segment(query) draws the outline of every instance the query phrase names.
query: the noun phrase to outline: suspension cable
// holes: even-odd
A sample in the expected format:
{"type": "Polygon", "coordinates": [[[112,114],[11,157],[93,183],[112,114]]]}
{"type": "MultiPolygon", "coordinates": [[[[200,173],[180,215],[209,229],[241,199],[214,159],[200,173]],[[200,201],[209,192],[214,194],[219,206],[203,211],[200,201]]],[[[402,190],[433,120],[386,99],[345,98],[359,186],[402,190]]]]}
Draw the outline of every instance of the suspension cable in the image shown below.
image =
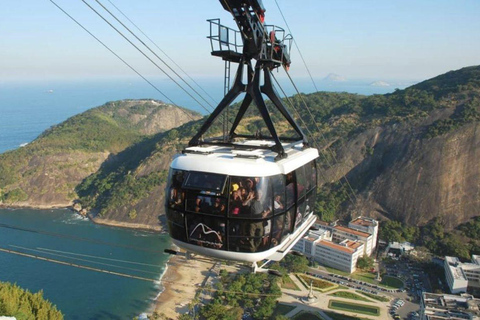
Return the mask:
{"type": "Polygon", "coordinates": [[[145,81],[158,92],[168,101],[174,106],[178,108],[189,118],[193,121],[195,120],[191,114],[187,113],[184,109],[180,107],[171,99],[156,86],[122,58],[103,42],[85,27],[78,21],[69,14],[53,0],[48,0],[53,4],[62,12],[79,26],[91,36],[96,40],[109,51],[133,71],[145,81]]]}
{"type": "Polygon", "coordinates": [[[219,290],[221,289],[210,288],[204,287],[200,288],[196,285],[191,283],[181,283],[172,280],[156,279],[138,276],[97,268],[92,267],[68,262],[49,258],[45,257],[4,248],[0,247],[0,252],[2,252],[20,256],[52,263],[63,265],[86,270],[113,275],[121,277],[128,278],[150,282],[156,283],[160,282],[178,286],[191,287],[207,291],[214,292],[218,292],[248,296],[257,297],[266,297],[270,296],[274,297],[278,297],[278,294],[262,293],[251,293],[239,291],[219,290]]]}
{"type": "Polygon", "coordinates": [[[133,271],[151,274],[155,275],[159,273],[157,272],[149,271],[140,269],[121,266],[108,263],[105,263],[91,260],[87,259],[73,257],[66,255],[50,252],[49,252],[42,250],[30,248],[19,246],[13,245],[9,245],[12,247],[26,251],[28,251],[46,254],[63,258],[74,260],[101,265],[109,267],[111,267],[133,271]]]}
{"type": "MultiPolygon", "coordinates": [[[[338,158],[337,160],[336,156],[333,151],[332,152],[328,146],[328,141],[320,129],[317,122],[316,122],[314,117],[303,96],[300,92],[297,87],[286,68],[284,68],[284,69],[302,102],[304,106],[311,118],[316,127],[318,132],[321,136],[325,143],[327,147],[326,150],[329,150],[329,152],[332,157],[337,164],[338,162],[338,158]]],[[[355,200],[356,201],[357,199],[356,195],[346,175],[343,176],[343,177],[355,200]]],[[[349,197],[352,202],[353,205],[355,205],[355,202],[351,200],[350,195],[349,197]]],[[[343,186],[341,179],[339,181],[342,185],[343,186]]],[[[331,167],[333,166],[329,164],[330,168],[331,167]]]]}
{"type": "Polygon", "coordinates": [[[138,31],[142,34],[163,54],[181,71],[201,90],[216,104],[218,104],[218,102],[198,83],[179,65],[163,50],[160,48],[158,44],[154,41],[136,24],[119,8],[110,0],[107,0],[113,7],[131,23],[138,31]]]}
{"type": "Polygon", "coordinates": [[[319,91],[314,80],[312,75],[308,67],[301,51],[294,37],[283,13],[277,1],[278,0],[275,0],[276,5],[284,21],[289,32],[293,39],[293,43],[294,43],[297,49],[305,67],[313,84],[315,89],[317,92],[319,91]]]}
{"type": "Polygon", "coordinates": [[[89,4],[84,0],[81,1],[87,6],[94,12],[112,28],[128,42],[138,51],[153,64],[168,77],[189,96],[195,101],[208,113],[210,113],[210,112],[204,105],[182,86],[170,75],[163,69],[144,52],[119,30],[96,10],[89,4]]]}
{"type": "Polygon", "coordinates": [[[131,34],[143,45],[156,57],[171,71],[190,88],[194,92],[204,101],[212,108],[214,108],[204,97],[187,82],[184,80],[182,76],[177,73],[174,69],[170,67],[168,63],[167,63],[141,39],[129,28],[121,21],[107,8],[98,0],[94,0],[107,12],[118,22],[131,34]]]}
{"type": "Polygon", "coordinates": [[[0,223],[0,228],[4,228],[21,231],[26,232],[41,234],[59,238],[75,240],[76,241],[90,242],[91,243],[116,247],[141,251],[155,253],[164,253],[161,251],[155,250],[133,246],[127,245],[122,245],[115,243],[92,239],[75,236],[70,235],[39,230],[21,227],[0,223]]]}

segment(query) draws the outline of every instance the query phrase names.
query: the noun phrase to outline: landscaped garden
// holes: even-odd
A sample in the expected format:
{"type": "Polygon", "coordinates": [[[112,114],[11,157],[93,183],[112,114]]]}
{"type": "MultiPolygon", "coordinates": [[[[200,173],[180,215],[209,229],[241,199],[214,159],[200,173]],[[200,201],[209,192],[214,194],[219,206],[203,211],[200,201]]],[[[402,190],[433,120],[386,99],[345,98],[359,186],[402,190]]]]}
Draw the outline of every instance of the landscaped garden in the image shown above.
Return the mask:
{"type": "Polygon", "coordinates": [[[297,314],[291,319],[296,320],[323,320],[325,319],[316,314],[308,312],[301,312],[297,314]]]}
{"type": "Polygon", "coordinates": [[[396,277],[385,275],[383,275],[382,278],[381,284],[387,287],[394,288],[396,289],[403,288],[404,284],[402,280],[396,277]]]}
{"type": "Polygon", "coordinates": [[[337,291],[337,292],[329,294],[331,296],[339,297],[349,299],[362,301],[371,302],[370,300],[364,297],[352,292],[344,291],[337,291]]]}
{"type": "Polygon", "coordinates": [[[361,304],[346,302],[341,301],[337,300],[330,300],[329,304],[329,308],[355,313],[359,313],[369,315],[375,316],[379,316],[380,314],[380,310],[378,307],[361,304]]]}
{"type": "Polygon", "coordinates": [[[305,274],[297,274],[298,277],[307,288],[310,286],[311,281],[314,288],[315,289],[324,292],[338,287],[337,285],[330,282],[313,277],[310,276],[305,274]]]}

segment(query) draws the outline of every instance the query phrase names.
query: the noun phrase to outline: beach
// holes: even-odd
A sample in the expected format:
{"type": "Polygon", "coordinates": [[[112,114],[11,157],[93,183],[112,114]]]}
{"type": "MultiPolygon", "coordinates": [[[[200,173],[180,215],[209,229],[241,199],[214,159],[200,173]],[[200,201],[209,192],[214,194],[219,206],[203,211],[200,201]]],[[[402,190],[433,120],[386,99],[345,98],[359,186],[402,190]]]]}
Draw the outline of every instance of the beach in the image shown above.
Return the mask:
{"type": "Polygon", "coordinates": [[[215,262],[210,260],[190,258],[189,260],[182,256],[172,256],[167,264],[167,270],[162,278],[162,284],[165,290],[156,298],[154,312],[160,315],[164,315],[169,319],[177,319],[180,315],[189,312],[189,304],[195,297],[196,292],[209,274],[209,270],[214,266],[215,262]]]}

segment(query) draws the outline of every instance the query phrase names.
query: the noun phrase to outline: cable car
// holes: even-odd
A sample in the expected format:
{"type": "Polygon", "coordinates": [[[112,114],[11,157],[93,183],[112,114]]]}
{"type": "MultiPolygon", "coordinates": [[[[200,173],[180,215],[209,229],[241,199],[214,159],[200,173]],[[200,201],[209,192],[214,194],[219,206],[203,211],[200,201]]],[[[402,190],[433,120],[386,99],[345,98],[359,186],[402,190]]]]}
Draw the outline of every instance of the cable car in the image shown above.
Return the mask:
{"type": "Polygon", "coordinates": [[[292,37],[276,37],[284,32],[280,27],[264,25],[264,9],[260,0],[220,0],[226,11],[231,12],[242,33],[219,24],[219,19],[210,20],[212,55],[221,57],[227,63],[239,63],[234,84],[181,154],[177,155],[171,163],[166,190],[166,214],[168,228],[174,244],[185,250],[214,258],[250,262],[256,267],[256,262],[264,260],[281,260],[317,219],[313,213],[317,183],[316,159],[318,155],[317,149],[309,147],[307,139],[277,95],[271,80],[271,70],[282,66],[286,68],[290,65],[288,46],[283,43],[292,37]],[[227,136],[205,139],[204,135],[218,117],[242,92],[246,94],[227,136]],[[253,101],[269,131],[269,135],[249,134],[237,134],[237,127],[253,101]],[[264,100],[264,94],[270,99],[276,109],[290,125],[295,136],[283,137],[278,134],[264,100]],[[243,46],[238,46],[237,36],[242,38],[243,46]],[[251,60],[257,60],[254,67],[251,60]]]}

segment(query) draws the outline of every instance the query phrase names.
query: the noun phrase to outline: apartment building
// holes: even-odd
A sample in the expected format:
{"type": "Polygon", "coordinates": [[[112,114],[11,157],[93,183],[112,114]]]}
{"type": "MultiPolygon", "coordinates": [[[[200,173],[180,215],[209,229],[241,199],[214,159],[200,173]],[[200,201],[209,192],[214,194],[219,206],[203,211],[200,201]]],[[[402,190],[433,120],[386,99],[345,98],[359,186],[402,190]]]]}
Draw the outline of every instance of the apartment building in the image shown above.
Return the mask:
{"type": "Polygon", "coordinates": [[[332,242],[332,233],[328,230],[324,229],[320,229],[317,231],[311,231],[305,236],[297,242],[293,248],[294,251],[300,252],[320,263],[343,271],[351,273],[355,271],[358,258],[364,255],[364,244],[361,242],[346,239],[338,243],[332,242]]]}
{"type": "Polygon", "coordinates": [[[472,296],[467,294],[457,295],[428,293],[424,292],[420,303],[420,320],[441,320],[445,319],[454,320],[480,320],[480,313],[479,309],[480,305],[480,299],[476,299],[472,296]]]}
{"type": "Polygon", "coordinates": [[[445,259],[444,266],[446,279],[450,289],[451,293],[457,294],[455,293],[467,292],[467,287],[480,287],[480,256],[476,255],[472,255],[472,262],[468,263],[463,263],[456,257],[452,257],[446,256],[445,259]]]}
{"type": "Polygon", "coordinates": [[[378,221],[377,221],[372,218],[370,218],[361,216],[357,218],[356,218],[350,222],[349,221],[348,227],[355,230],[367,233],[372,235],[373,239],[372,240],[372,251],[376,248],[378,236],[379,225],[378,221]]]}

